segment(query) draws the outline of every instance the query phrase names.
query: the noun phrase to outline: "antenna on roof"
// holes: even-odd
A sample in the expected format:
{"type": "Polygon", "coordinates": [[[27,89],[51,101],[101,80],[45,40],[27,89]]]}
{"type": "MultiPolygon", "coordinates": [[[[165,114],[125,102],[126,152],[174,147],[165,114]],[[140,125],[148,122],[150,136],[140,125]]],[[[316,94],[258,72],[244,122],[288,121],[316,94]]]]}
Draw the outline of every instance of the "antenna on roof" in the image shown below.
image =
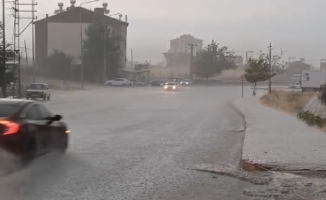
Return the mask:
{"type": "Polygon", "coordinates": [[[110,12],[111,11],[107,9],[108,5],[108,3],[104,2],[102,5],[104,10],[104,14],[109,14],[110,12]]]}
{"type": "Polygon", "coordinates": [[[73,9],[75,6],[76,0],[70,0],[71,6],[73,9]]]}
{"type": "Polygon", "coordinates": [[[64,4],[61,2],[59,2],[58,5],[59,9],[57,11],[56,9],[54,13],[56,14],[61,13],[63,12],[63,8],[64,4]]]}

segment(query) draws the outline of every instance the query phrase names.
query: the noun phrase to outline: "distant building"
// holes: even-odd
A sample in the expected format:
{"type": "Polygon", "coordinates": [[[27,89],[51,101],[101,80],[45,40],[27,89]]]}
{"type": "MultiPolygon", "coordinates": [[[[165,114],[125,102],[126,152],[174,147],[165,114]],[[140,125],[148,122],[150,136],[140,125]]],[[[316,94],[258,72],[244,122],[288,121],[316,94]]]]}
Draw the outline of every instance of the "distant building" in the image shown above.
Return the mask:
{"type": "Polygon", "coordinates": [[[311,69],[311,66],[301,61],[296,61],[288,63],[288,67],[287,68],[283,74],[276,75],[271,79],[273,84],[280,85],[284,85],[293,84],[296,82],[300,82],[301,80],[301,75],[302,71],[311,69]]]}
{"type": "Polygon", "coordinates": [[[296,61],[288,63],[288,66],[284,73],[287,74],[301,74],[303,70],[310,70],[311,68],[311,66],[310,65],[305,63],[301,61],[296,61]]]}
{"type": "Polygon", "coordinates": [[[193,50],[193,54],[196,55],[196,52],[202,50],[203,46],[203,40],[199,39],[196,39],[195,37],[188,34],[184,34],[177,38],[170,40],[170,48],[168,52],[163,53],[164,56],[166,61],[166,66],[169,67],[189,67],[190,65],[191,49],[190,44],[193,44],[194,46],[193,50]]]}
{"type": "Polygon", "coordinates": [[[243,57],[242,56],[234,55],[234,62],[237,67],[242,67],[244,65],[243,62],[243,57]]]}
{"type": "Polygon", "coordinates": [[[73,57],[76,63],[80,63],[81,57],[81,37],[85,40],[85,31],[89,25],[95,21],[102,21],[107,23],[109,27],[108,33],[112,36],[118,36],[119,40],[118,44],[120,48],[120,67],[126,67],[127,32],[128,25],[126,16],[124,21],[121,20],[122,15],[118,16],[121,18],[117,19],[104,15],[109,12],[106,8],[107,4],[103,3],[103,8],[97,8],[93,11],[80,7],[74,7],[75,0],[71,0],[71,5],[67,9],[63,9],[63,3],[59,3],[59,9],[55,10],[55,15],[46,17],[35,22],[35,47],[36,67],[40,68],[45,65],[45,61],[47,56],[52,53],[55,48],[73,57]]]}

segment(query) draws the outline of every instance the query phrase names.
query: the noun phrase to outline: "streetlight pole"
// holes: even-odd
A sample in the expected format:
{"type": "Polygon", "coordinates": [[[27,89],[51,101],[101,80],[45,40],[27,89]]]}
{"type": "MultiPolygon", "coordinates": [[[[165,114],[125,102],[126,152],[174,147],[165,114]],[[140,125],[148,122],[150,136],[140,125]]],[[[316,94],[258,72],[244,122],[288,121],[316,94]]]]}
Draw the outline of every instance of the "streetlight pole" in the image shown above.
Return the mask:
{"type": "Polygon", "coordinates": [[[94,0],[90,1],[84,2],[80,4],[80,11],[79,15],[80,21],[80,29],[81,49],[80,48],[81,52],[80,56],[81,62],[81,72],[80,77],[81,85],[81,89],[84,89],[84,67],[82,55],[83,53],[83,35],[82,18],[82,5],[88,4],[90,3],[100,1],[98,0],[94,0]]]}

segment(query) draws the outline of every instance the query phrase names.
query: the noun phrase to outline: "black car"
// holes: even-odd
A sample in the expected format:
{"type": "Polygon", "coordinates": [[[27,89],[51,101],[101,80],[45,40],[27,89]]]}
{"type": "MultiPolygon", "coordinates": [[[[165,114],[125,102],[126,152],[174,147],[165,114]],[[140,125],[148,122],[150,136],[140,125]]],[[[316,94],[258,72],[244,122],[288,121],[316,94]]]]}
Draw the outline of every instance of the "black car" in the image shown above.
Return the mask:
{"type": "Polygon", "coordinates": [[[164,86],[165,82],[166,81],[157,80],[155,80],[151,82],[151,86],[164,86]]]}
{"type": "Polygon", "coordinates": [[[70,131],[65,123],[61,121],[62,116],[58,115],[53,115],[45,106],[34,101],[18,99],[0,99],[0,147],[18,158],[22,165],[27,164],[38,156],[55,150],[64,153],[68,147],[68,140],[70,131]]]}

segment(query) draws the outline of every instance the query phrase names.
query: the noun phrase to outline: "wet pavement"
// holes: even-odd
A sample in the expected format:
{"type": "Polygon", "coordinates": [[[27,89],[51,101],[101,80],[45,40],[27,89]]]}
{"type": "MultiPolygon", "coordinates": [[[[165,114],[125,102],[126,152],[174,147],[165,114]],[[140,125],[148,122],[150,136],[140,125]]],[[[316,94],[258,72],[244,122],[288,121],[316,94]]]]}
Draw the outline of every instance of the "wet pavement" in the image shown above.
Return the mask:
{"type": "Polygon", "coordinates": [[[62,114],[65,121],[69,124],[71,131],[70,147],[66,155],[62,156],[53,154],[41,157],[28,168],[2,178],[0,182],[0,199],[52,200],[77,200],[88,199],[97,200],[104,199],[121,200],[174,199],[183,200],[198,199],[206,200],[227,199],[238,200],[254,199],[246,194],[245,190],[255,184],[251,182],[222,174],[207,173],[200,170],[200,166],[227,166],[236,169],[239,165],[244,137],[243,124],[241,119],[229,106],[230,100],[241,97],[241,87],[196,87],[182,88],[177,92],[164,92],[162,88],[145,87],[141,88],[108,88],[86,91],[64,92],[53,93],[51,102],[43,102],[58,114],[62,114]]]}

